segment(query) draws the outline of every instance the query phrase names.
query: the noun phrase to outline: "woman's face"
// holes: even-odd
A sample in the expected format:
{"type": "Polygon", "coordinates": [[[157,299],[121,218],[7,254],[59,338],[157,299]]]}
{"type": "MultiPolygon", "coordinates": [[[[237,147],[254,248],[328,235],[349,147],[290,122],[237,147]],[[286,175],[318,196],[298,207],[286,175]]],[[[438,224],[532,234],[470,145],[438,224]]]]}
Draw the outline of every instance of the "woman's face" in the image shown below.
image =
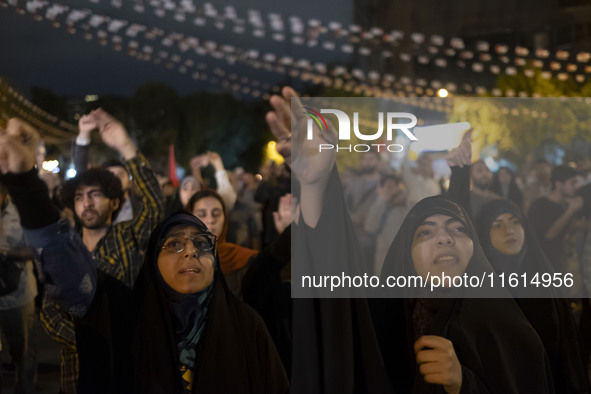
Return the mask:
{"type": "Polygon", "coordinates": [[[500,184],[504,185],[508,185],[511,183],[512,177],[511,173],[506,169],[504,168],[500,168],[498,174],[498,179],[500,184]]]}
{"type": "Polygon", "coordinates": [[[194,227],[186,225],[180,225],[172,228],[166,237],[158,256],[157,264],[162,277],[171,288],[181,294],[192,294],[203,290],[213,281],[214,271],[214,257],[215,249],[212,244],[208,244],[208,240],[201,231],[194,227]],[[205,250],[212,246],[212,250],[205,250]],[[179,248],[183,250],[178,252],[179,248]]]}
{"type": "Polygon", "coordinates": [[[493,247],[505,255],[514,255],[520,252],[524,243],[524,229],[518,217],[511,213],[503,213],[496,218],[493,222],[490,229],[490,237],[493,247]]]}
{"type": "Polygon", "coordinates": [[[179,192],[179,194],[182,206],[185,207],[188,203],[192,196],[200,190],[200,189],[197,183],[191,180],[185,180],[181,186],[179,192]]]}
{"type": "Polygon", "coordinates": [[[415,232],[412,245],[411,255],[416,272],[425,279],[428,275],[441,277],[443,273],[448,276],[452,277],[464,275],[474,251],[473,241],[467,233],[464,225],[456,219],[442,214],[437,214],[428,217],[418,226],[415,232]]]}
{"type": "Polygon", "coordinates": [[[223,229],[224,219],[224,214],[222,205],[219,200],[213,197],[203,197],[194,204],[192,213],[202,221],[213,234],[218,238],[221,234],[223,229]]]}

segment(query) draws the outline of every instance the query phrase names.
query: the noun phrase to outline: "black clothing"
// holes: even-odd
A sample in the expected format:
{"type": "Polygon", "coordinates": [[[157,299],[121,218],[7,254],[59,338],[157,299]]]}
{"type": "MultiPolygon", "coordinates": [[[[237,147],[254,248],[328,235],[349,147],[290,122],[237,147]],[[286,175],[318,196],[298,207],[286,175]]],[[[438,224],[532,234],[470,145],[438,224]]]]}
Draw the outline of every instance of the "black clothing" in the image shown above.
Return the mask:
{"type": "Polygon", "coordinates": [[[259,185],[254,195],[254,200],[257,202],[262,204],[262,223],[263,227],[262,232],[262,248],[270,244],[278,235],[274,225],[273,212],[277,211],[280,197],[291,192],[291,181],[290,177],[279,176],[274,182],[262,181],[259,185]]]}
{"type": "Polygon", "coordinates": [[[543,251],[556,272],[565,272],[564,262],[565,258],[564,253],[564,241],[568,225],[555,237],[550,240],[546,238],[546,233],[550,228],[560,217],[565,212],[565,208],[560,204],[554,202],[545,197],[541,197],[532,203],[527,214],[528,219],[543,251]]]}
{"type": "MultiPolygon", "coordinates": [[[[397,295],[405,298],[372,300],[372,313],[381,349],[389,376],[393,386],[406,388],[404,392],[422,393],[443,392],[442,387],[425,383],[418,370],[412,345],[420,335],[434,335],[446,338],[451,341],[462,368],[462,393],[554,393],[549,365],[542,342],[521,311],[505,290],[497,287],[486,289],[486,295],[496,298],[473,298],[482,295],[482,289],[464,288],[442,289],[433,293],[415,289],[403,289],[397,295]]],[[[474,252],[466,271],[467,275],[478,275],[492,271],[478,242],[474,228],[465,210],[456,203],[441,197],[429,197],[415,205],[403,223],[387,255],[382,272],[382,279],[389,275],[417,275],[411,256],[412,242],[417,227],[429,216],[439,214],[450,216],[461,222],[474,244],[474,252]]]]}
{"type": "MultiPolygon", "coordinates": [[[[590,392],[588,376],[585,363],[583,359],[581,343],[578,331],[567,300],[557,293],[560,289],[530,286],[526,289],[520,288],[508,288],[515,295],[515,300],[541,338],[549,358],[552,369],[555,389],[557,393],[586,393],[590,392]]],[[[506,200],[494,200],[483,207],[476,220],[480,241],[485,253],[496,272],[509,274],[513,272],[518,274],[527,273],[529,277],[546,273],[552,274],[553,270],[540,247],[531,228],[520,209],[514,204],[506,200]],[[503,213],[510,213],[518,218],[524,230],[525,238],[522,252],[514,256],[508,256],[495,249],[490,240],[490,230],[494,221],[503,213]]]]}
{"type": "MultiPolygon", "coordinates": [[[[79,390],[85,393],[185,393],[179,365],[177,318],[162,285],[156,262],[163,236],[173,225],[190,223],[199,229],[207,231],[203,223],[190,214],[178,213],[164,221],[153,231],[145,261],[132,292],[119,282],[105,275],[101,276],[97,286],[97,292],[91,308],[83,318],[77,321],[76,330],[80,359],[80,371],[79,390]]],[[[227,288],[216,257],[216,273],[206,320],[205,331],[197,346],[192,388],[192,393],[284,393],[288,391],[287,379],[275,349],[262,320],[252,309],[236,299],[227,288]]]]}
{"type": "MultiPolygon", "coordinates": [[[[298,298],[293,300],[293,351],[292,392],[300,394],[353,393],[386,394],[394,392],[406,393],[403,391],[393,391],[389,384],[376,339],[366,298],[298,298]]],[[[294,283],[300,287],[301,275],[326,274],[344,271],[351,275],[367,272],[357,245],[351,220],[346,211],[340,180],[334,167],[325,192],[321,218],[315,228],[308,227],[301,216],[297,225],[293,225],[292,272],[294,283]]],[[[345,296],[352,293],[342,292],[345,296]]]]}
{"type": "Polygon", "coordinates": [[[256,255],[251,257],[248,269],[242,281],[242,289],[243,301],[257,311],[263,319],[276,347],[288,375],[291,373],[293,325],[292,312],[291,282],[282,276],[291,261],[291,226],[288,226],[272,244],[262,250],[256,255]]]}

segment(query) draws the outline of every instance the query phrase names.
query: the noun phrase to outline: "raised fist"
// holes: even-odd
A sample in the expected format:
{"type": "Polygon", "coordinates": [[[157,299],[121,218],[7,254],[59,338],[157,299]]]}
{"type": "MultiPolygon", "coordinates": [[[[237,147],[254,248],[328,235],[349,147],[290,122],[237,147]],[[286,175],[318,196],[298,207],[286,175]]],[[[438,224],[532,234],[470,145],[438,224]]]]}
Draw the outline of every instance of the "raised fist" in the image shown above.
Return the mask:
{"type": "Polygon", "coordinates": [[[0,130],[0,171],[4,174],[9,172],[17,174],[26,172],[30,170],[34,167],[36,160],[36,151],[40,140],[38,132],[29,124],[18,118],[11,118],[8,122],[6,130],[0,130]]]}
{"type": "Polygon", "coordinates": [[[89,140],[91,131],[98,127],[95,121],[93,116],[89,115],[84,115],[82,116],[81,116],[78,122],[79,134],[83,139],[89,140]]]}
{"type": "Polygon", "coordinates": [[[125,159],[129,159],[135,156],[137,150],[134,144],[122,123],[118,121],[105,111],[99,108],[99,109],[92,111],[89,115],[93,118],[97,128],[98,128],[102,139],[105,144],[110,147],[117,150],[125,159]]]}

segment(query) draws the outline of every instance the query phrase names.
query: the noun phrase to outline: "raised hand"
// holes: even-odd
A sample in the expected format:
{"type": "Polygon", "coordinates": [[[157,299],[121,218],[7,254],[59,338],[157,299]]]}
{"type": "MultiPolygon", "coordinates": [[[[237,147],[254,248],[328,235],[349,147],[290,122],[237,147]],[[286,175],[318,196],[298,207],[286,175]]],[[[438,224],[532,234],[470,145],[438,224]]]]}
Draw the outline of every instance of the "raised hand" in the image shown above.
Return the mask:
{"type": "Polygon", "coordinates": [[[284,157],[287,164],[291,167],[292,173],[303,184],[314,184],[327,177],[335,161],[336,154],[334,150],[326,150],[319,153],[319,145],[325,143],[336,145],[337,137],[331,124],[327,131],[321,131],[315,123],[313,127],[313,135],[311,140],[307,140],[307,122],[308,118],[304,113],[304,109],[297,95],[291,87],[284,87],[281,96],[275,95],[271,97],[270,103],[274,110],[266,114],[266,120],[272,132],[278,141],[276,147],[277,151],[284,157]],[[297,149],[292,148],[297,144],[297,149]],[[295,111],[292,112],[292,104],[295,111]]]}
{"type": "Polygon", "coordinates": [[[280,197],[277,211],[273,212],[273,216],[275,227],[278,233],[282,233],[292,222],[292,217],[291,194],[287,194],[281,197],[280,197]]]}
{"type": "Polygon", "coordinates": [[[416,356],[416,361],[419,366],[419,370],[422,375],[425,382],[429,383],[442,385],[446,393],[451,394],[459,394],[462,384],[462,372],[461,365],[456,355],[452,342],[445,338],[438,336],[426,335],[421,337],[414,343],[414,349],[416,356]]]}
{"type": "Polygon", "coordinates": [[[462,138],[462,140],[458,147],[451,149],[448,153],[446,160],[449,166],[452,167],[457,166],[461,168],[466,165],[470,165],[472,157],[472,151],[471,147],[472,141],[471,137],[472,137],[473,128],[469,128],[465,133],[462,138]]]}
{"type": "Polygon", "coordinates": [[[304,109],[298,97],[291,87],[283,87],[281,96],[275,95],[271,97],[270,103],[273,108],[266,116],[266,120],[272,132],[278,141],[275,149],[285,158],[286,164],[290,165],[292,176],[297,178],[301,186],[300,202],[294,207],[298,214],[295,218],[297,223],[300,212],[306,223],[311,227],[315,227],[320,217],[328,179],[335,162],[336,154],[333,149],[319,152],[319,145],[325,143],[336,145],[337,137],[332,125],[325,131],[321,131],[314,123],[311,140],[307,138],[307,118],[304,114],[304,109]]]}
{"type": "Polygon", "coordinates": [[[95,121],[93,116],[89,114],[80,117],[78,124],[79,132],[79,136],[85,140],[89,141],[90,137],[91,131],[97,128],[97,125],[95,121]]]}
{"type": "Polygon", "coordinates": [[[109,114],[100,108],[91,112],[90,115],[94,120],[99,130],[102,139],[105,144],[110,147],[117,150],[126,160],[133,158],[137,154],[137,149],[132,141],[123,125],[109,114]]]}
{"type": "Polygon", "coordinates": [[[224,170],[224,167],[222,159],[220,155],[216,152],[207,152],[207,162],[213,166],[216,171],[223,170],[224,170]]]}
{"type": "Polygon", "coordinates": [[[0,171],[4,174],[9,172],[15,174],[27,172],[35,166],[36,158],[36,151],[40,140],[38,132],[29,124],[18,118],[11,118],[7,124],[6,130],[0,130],[0,171]]]}

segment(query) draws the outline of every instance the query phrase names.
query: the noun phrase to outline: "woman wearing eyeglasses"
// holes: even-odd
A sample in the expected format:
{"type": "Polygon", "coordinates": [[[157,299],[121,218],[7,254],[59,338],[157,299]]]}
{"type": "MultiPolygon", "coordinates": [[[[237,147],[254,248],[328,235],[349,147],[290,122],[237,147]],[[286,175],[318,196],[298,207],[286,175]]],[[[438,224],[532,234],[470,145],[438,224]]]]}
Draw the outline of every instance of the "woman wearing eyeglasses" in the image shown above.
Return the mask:
{"type": "MultiPolygon", "coordinates": [[[[69,309],[82,316],[76,321],[76,335],[79,353],[80,369],[78,392],[85,393],[283,393],[288,392],[288,381],[274,345],[261,318],[249,307],[237,299],[229,290],[220,269],[216,246],[216,238],[199,219],[189,213],[179,212],[162,221],[152,233],[144,262],[132,291],[114,278],[100,272],[88,270],[89,260],[79,260],[76,277],[96,277],[85,284],[95,289],[90,306],[83,312],[78,304],[69,309]]],[[[83,249],[77,250],[74,233],[70,233],[65,239],[55,240],[61,247],[62,264],[75,264],[71,257],[84,257],[83,249]]],[[[53,257],[56,251],[51,248],[44,250],[44,259],[53,257]]],[[[51,266],[43,269],[51,276],[51,266]]],[[[65,288],[58,292],[62,294],[72,289],[65,288]]],[[[66,295],[66,301],[74,298],[66,295]]]]}
{"type": "MultiPolygon", "coordinates": [[[[10,184],[19,212],[28,212],[27,233],[29,241],[41,251],[42,276],[49,296],[66,311],[74,315],[79,359],[78,393],[140,393],[144,394],[185,393],[284,393],[289,390],[287,378],[274,345],[262,320],[252,309],[237,299],[229,290],[220,269],[216,246],[216,238],[199,219],[189,213],[179,212],[164,220],[153,230],[143,264],[132,290],[115,278],[100,271],[78,235],[65,221],[59,221],[59,214],[52,208],[46,187],[30,165],[10,168],[10,173],[1,177],[10,184]]],[[[25,152],[14,148],[12,152],[25,152]]]]}
{"type": "MultiPolygon", "coordinates": [[[[258,312],[263,319],[272,338],[288,375],[291,369],[292,350],[291,287],[286,277],[289,273],[290,253],[291,249],[290,214],[277,215],[276,228],[281,233],[277,240],[259,252],[227,241],[228,218],[223,199],[215,190],[205,189],[192,196],[186,208],[202,221],[217,238],[217,247],[220,269],[230,290],[258,312]]],[[[281,197],[280,206],[287,204],[287,212],[290,208],[289,197],[281,197]]]]}

